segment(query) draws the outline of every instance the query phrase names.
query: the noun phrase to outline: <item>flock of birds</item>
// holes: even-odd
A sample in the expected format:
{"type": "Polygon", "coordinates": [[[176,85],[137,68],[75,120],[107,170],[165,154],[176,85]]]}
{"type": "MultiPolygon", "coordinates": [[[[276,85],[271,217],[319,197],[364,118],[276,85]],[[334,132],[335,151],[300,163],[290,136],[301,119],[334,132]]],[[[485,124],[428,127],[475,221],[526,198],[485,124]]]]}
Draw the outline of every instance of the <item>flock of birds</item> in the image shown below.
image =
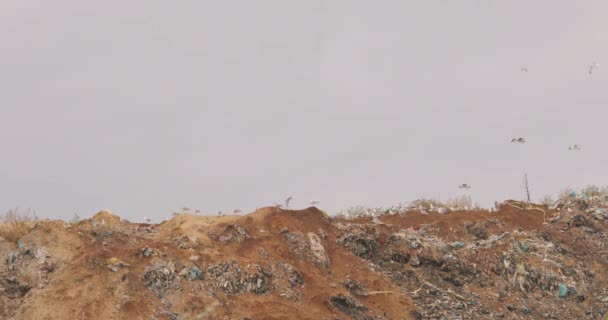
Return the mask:
{"type": "MultiPolygon", "coordinates": [[[[588,67],[588,74],[591,75],[597,70],[598,70],[600,66],[598,63],[594,62],[588,67]]],[[[520,71],[525,72],[529,72],[529,69],[526,67],[522,67],[520,70],[520,71]]]]}
{"type": "MultiPolygon", "coordinates": [[[[511,139],[511,143],[515,143],[522,144],[526,143],[526,139],[523,137],[516,137],[511,139]]],[[[580,151],[581,147],[577,144],[573,144],[569,146],[568,147],[568,151],[580,151]]],[[[465,183],[466,184],[461,184],[458,188],[462,190],[467,190],[467,191],[471,189],[471,186],[465,183]]],[[[595,63],[591,66],[595,66],[595,68],[599,68],[599,65],[595,63]]],[[[526,69],[525,70],[527,73],[527,68],[522,68],[522,70],[526,69]]],[[[590,70],[591,74],[592,70],[590,70]]]]}
{"type": "MultiPolygon", "coordinates": [[[[289,209],[290,204],[294,197],[290,196],[281,203],[275,203],[273,207],[285,209],[289,209]]],[[[588,68],[588,74],[591,75],[599,69],[600,65],[594,61],[588,68]]],[[[365,215],[366,215],[376,218],[380,213],[377,209],[369,209],[365,209],[365,215]]],[[[523,137],[515,137],[511,139],[511,143],[522,144],[526,144],[526,139],[523,137]]],[[[568,151],[577,151],[582,150],[580,146],[576,144],[568,145],[568,151]]],[[[182,213],[190,213],[199,214],[201,210],[192,210],[186,207],[182,208],[182,213]]],[[[448,210],[447,208],[434,208],[432,204],[430,204],[430,211],[437,211],[441,213],[448,210]]],[[[402,210],[404,208],[395,208],[393,207],[387,210],[389,214],[394,214],[402,210]]],[[[462,190],[467,191],[472,187],[468,184],[464,183],[457,187],[462,190]]],[[[316,206],[321,202],[313,200],[308,203],[313,207],[316,206]]],[[[232,211],[232,215],[237,215],[243,212],[238,209],[232,211]]],[[[520,71],[528,73],[529,71],[528,67],[522,67],[520,71]]],[[[147,217],[144,217],[144,223],[150,223],[151,219],[147,217]]],[[[223,211],[218,211],[217,216],[224,216],[223,211]]],[[[422,212],[427,209],[420,206],[418,209],[422,212]]],[[[172,214],[176,215],[180,213],[175,212],[172,214]]],[[[412,209],[411,207],[407,207],[408,209],[412,209]]]]}
{"type": "MultiPolygon", "coordinates": [[[[281,203],[275,203],[273,207],[285,209],[290,209],[290,204],[294,198],[294,196],[289,196],[281,203]]],[[[364,214],[365,215],[370,216],[374,218],[381,214],[387,212],[380,212],[379,209],[374,209],[366,208],[364,214]]],[[[516,137],[511,139],[511,143],[523,144],[527,142],[524,137],[516,137]]],[[[449,208],[434,208],[431,203],[428,209],[431,211],[436,211],[440,213],[446,213],[449,208]]],[[[404,210],[400,204],[398,208],[392,207],[388,210],[388,214],[395,214],[404,210]]],[[[181,213],[190,213],[199,214],[201,210],[193,210],[187,207],[183,207],[181,213]]],[[[465,191],[469,191],[472,187],[468,183],[463,183],[457,187],[465,191]]],[[[578,151],[581,149],[579,145],[573,144],[568,147],[568,151],[578,151]]],[[[427,208],[420,206],[418,208],[408,207],[406,209],[418,209],[422,212],[426,212],[427,208]]],[[[313,200],[308,203],[312,207],[316,206],[321,202],[313,200]]],[[[242,213],[242,211],[238,209],[234,209],[232,212],[233,215],[237,215],[242,213]]],[[[590,68],[590,73],[600,65],[594,63],[590,68]]],[[[144,223],[151,223],[151,219],[147,217],[144,217],[144,223]]],[[[216,216],[223,216],[226,214],[222,211],[218,211],[216,216]]],[[[522,71],[528,72],[527,68],[522,68],[522,71]]],[[[173,215],[178,215],[178,212],[174,212],[173,215]]],[[[344,215],[348,218],[348,214],[344,215]]],[[[167,217],[166,221],[169,220],[167,217]]]]}

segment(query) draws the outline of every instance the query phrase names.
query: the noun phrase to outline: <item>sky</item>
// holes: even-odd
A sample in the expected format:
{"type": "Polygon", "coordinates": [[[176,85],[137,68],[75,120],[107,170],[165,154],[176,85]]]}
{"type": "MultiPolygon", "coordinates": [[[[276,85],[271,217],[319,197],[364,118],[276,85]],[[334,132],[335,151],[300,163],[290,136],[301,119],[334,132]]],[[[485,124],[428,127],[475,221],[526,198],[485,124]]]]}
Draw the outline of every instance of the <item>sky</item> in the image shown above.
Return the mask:
{"type": "Polygon", "coordinates": [[[534,200],[570,187],[607,183],[608,168],[605,124],[608,117],[608,1],[537,0],[383,1],[339,0],[145,1],[5,0],[0,3],[0,211],[30,208],[42,217],[69,219],[75,213],[85,218],[104,208],[135,222],[147,216],[159,222],[184,206],[210,214],[238,209],[249,212],[293,196],[292,208],[305,208],[312,199],[330,213],[355,205],[386,206],[423,197],[445,200],[464,194],[457,186],[469,183],[471,197],[485,207],[497,200],[523,198],[522,177],[527,172],[534,200]],[[526,144],[510,144],[512,137],[526,137],[526,144]],[[601,65],[591,76],[587,71],[594,61],[601,65]],[[580,152],[568,152],[568,145],[580,144],[580,152]]]}

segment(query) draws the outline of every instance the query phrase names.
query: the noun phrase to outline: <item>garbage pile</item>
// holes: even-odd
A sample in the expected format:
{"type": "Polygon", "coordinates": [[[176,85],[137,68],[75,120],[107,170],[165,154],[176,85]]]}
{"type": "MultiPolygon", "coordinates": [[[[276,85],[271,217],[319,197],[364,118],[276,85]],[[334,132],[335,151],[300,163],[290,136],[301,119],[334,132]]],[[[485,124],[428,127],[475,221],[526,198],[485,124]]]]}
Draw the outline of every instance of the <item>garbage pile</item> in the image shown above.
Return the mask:
{"type": "Polygon", "coordinates": [[[224,228],[223,232],[218,235],[212,233],[208,234],[211,239],[221,242],[223,244],[236,243],[240,243],[246,239],[251,238],[246,228],[241,225],[237,224],[231,224],[224,228]]]}
{"type": "MultiPolygon", "coordinates": [[[[563,196],[551,206],[562,213],[571,213],[575,212],[579,214],[584,214],[598,220],[608,220],[608,194],[589,195],[584,193],[580,193],[575,191],[572,191],[564,196],[563,196]]],[[[559,215],[552,220],[552,223],[562,218],[562,215],[559,215]]]]}
{"type": "Polygon", "coordinates": [[[552,207],[509,201],[503,202],[500,211],[477,210],[442,213],[430,210],[389,213],[346,219],[320,220],[316,209],[282,211],[277,209],[259,211],[255,220],[245,216],[228,224],[220,218],[215,226],[206,218],[202,224],[198,217],[184,217],[182,227],[170,223],[157,227],[154,234],[141,233],[136,225],[126,223],[110,228],[107,224],[94,227],[85,222],[66,230],[63,239],[41,227],[36,234],[18,241],[47,244],[47,248],[6,242],[0,249],[6,263],[0,272],[0,318],[29,319],[42,317],[54,319],[67,312],[70,318],[109,318],[113,317],[159,319],[301,319],[447,319],[452,320],[485,319],[608,319],[608,220],[603,218],[608,207],[602,197],[574,194],[563,198],[552,207]],[[91,309],[55,308],[53,301],[60,301],[66,296],[78,296],[78,304],[91,309]],[[80,294],[82,280],[87,282],[87,294],[80,294]],[[258,230],[259,237],[252,237],[247,230],[258,230]],[[93,228],[97,236],[89,237],[93,228]]]}
{"type": "MultiPolygon", "coordinates": [[[[282,230],[282,235],[287,242],[291,252],[301,260],[311,262],[321,269],[326,271],[330,268],[331,264],[330,258],[328,256],[324,247],[321,239],[317,234],[310,232],[305,235],[299,232],[290,232],[287,230],[282,230]]],[[[325,233],[321,230],[320,234],[322,237],[325,233]]],[[[327,237],[326,233],[324,237],[327,237]]]]}
{"type": "Polygon", "coordinates": [[[359,282],[355,280],[351,279],[347,279],[342,283],[344,288],[353,295],[356,296],[364,296],[366,295],[364,286],[359,282]]]}
{"type": "Polygon", "coordinates": [[[18,250],[9,252],[7,259],[7,269],[0,279],[0,287],[4,288],[3,292],[8,295],[11,299],[18,299],[23,297],[31,288],[43,288],[48,285],[51,273],[55,271],[58,261],[50,257],[45,247],[30,248],[19,242],[18,250]]]}
{"type": "Polygon", "coordinates": [[[198,242],[196,238],[190,237],[187,235],[177,235],[179,236],[175,236],[170,240],[180,249],[193,249],[198,247],[199,246],[198,242]]]}
{"type": "Polygon", "coordinates": [[[245,293],[249,292],[261,295],[269,293],[272,290],[278,291],[279,295],[287,298],[291,300],[300,300],[301,294],[296,287],[303,285],[304,281],[299,271],[292,266],[283,262],[268,266],[253,264],[242,266],[233,260],[233,261],[211,265],[206,268],[205,283],[215,291],[219,290],[232,295],[245,293]]]}
{"type": "Polygon", "coordinates": [[[158,261],[147,267],[143,273],[142,278],[145,285],[156,294],[157,297],[162,298],[167,291],[176,290],[181,289],[180,280],[176,272],[176,268],[180,266],[175,262],[158,261]]]}
{"type": "Polygon", "coordinates": [[[270,271],[258,265],[249,265],[243,269],[236,261],[232,261],[213,265],[207,267],[207,276],[213,288],[221,290],[229,294],[238,294],[248,292],[252,292],[258,294],[263,294],[269,291],[270,279],[272,275],[270,271]]]}
{"type": "MultiPolygon", "coordinates": [[[[337,242],[359,257],[372,263],[375,270],[384,274],[407,295],[411,297],[418,307],[415,317],[421,319],[597,319],[608,313],[608,295],[600,289],[608,284],[605,267],[608,263],[608,251],[605,244],[608,239],[608,227],[605,223],[593,222],[589,213],[598,211],[597,202],[592,205],[578,198],[575,206],[569,205],[571,212],[561,210],[561,218],[534,230],[501,230],[504,224],[496,222],[496,218],[463,223],[455,227],[467,236],[457,241],[447,241],[445,233],[430,225],[393,231],[389,228],[380,229],[372,223],[341,222],[336,224],[339,231],[337,242]],[[490,232],[490,225],[498,226],[499,232],[490,232]]],[[[350,280],[343,285],[353,296],[362,289],[355,283],[350,280]]],[[[354,310],[353,301],[342,297],[336,300],[354,310]]],[[[354,319],[360,316],[349,314],[354,319]]]]}
{"type": "Polygon", "coordinates": [[[353,224],[347,225],[339,223],[337,226],[338,230],[343,233],[337,241],[348,249],[354,254],[362,258],[367,259],[371,258],[376,255],[376,251],[379,246],[377,239],[379,239],[379,233],[373,225],[363,225],[353,224]]]}
{"type": "Polygon", "coordinates": [[[335,308],[339,310],[350,317],[354,320],[374,320],[374,317],[366,315],[367,307],[363,305],[355,299],[349,296],[340,294],[330,297],[330,304],[335,308]]]}

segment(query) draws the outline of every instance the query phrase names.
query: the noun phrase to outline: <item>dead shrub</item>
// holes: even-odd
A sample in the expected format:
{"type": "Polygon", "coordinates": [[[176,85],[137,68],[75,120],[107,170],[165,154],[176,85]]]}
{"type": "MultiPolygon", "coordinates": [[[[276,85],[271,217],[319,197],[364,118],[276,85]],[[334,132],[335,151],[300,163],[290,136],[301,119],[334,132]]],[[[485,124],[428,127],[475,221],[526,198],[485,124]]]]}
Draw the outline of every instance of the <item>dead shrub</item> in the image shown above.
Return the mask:
{"type": "Polygon", "coordinates": [[[16,243],[19,239],[30,231],[37,219],[36,215],[29,210],[23,211],[18,210],[20,209],[12,209],[5,213],[0,215],[0,237],[2,237],[8,241],[16,243]]]}

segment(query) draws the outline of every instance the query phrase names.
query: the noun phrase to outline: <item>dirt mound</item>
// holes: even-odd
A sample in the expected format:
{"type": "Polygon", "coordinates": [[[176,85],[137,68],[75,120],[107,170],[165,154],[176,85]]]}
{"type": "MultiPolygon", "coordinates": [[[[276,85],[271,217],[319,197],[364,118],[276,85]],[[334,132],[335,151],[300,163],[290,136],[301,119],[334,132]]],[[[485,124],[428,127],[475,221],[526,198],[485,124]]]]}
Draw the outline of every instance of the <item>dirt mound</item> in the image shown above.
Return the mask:
{"type": "Polygon", "coordinates": [[[122,220],[119,216],[112,213],[111,211],[107,210],[101,210],[90,219],[91,222],[96,222],[94,223],[99,224],[106,225],[104,224],[113,225],[117,225],[121,224],[122,220]]]}
{"type": "Polygon", "coordinates": [[[182,215],[158,225],[132,224],[107,211],[96,214],[92,219],[73,224],[56,221],[41,221],[15,244],[0,239],[0,253],[4,258],[0,265],[0,317],[8,319],[384,319],[600,319],[608,309],[608,272],[605,267],[608,262],[608,219],[603,208],[580,206],[561,211],[538,207],[523,207],[517,202],[504,202],[499,212],[467,211],[445,213],[412,211],[394,215],[382,215],[376,218],[332,219],[319,209],[285,210],[272,207],[260,209],[250,215],[213,217],[182,215]]]}

